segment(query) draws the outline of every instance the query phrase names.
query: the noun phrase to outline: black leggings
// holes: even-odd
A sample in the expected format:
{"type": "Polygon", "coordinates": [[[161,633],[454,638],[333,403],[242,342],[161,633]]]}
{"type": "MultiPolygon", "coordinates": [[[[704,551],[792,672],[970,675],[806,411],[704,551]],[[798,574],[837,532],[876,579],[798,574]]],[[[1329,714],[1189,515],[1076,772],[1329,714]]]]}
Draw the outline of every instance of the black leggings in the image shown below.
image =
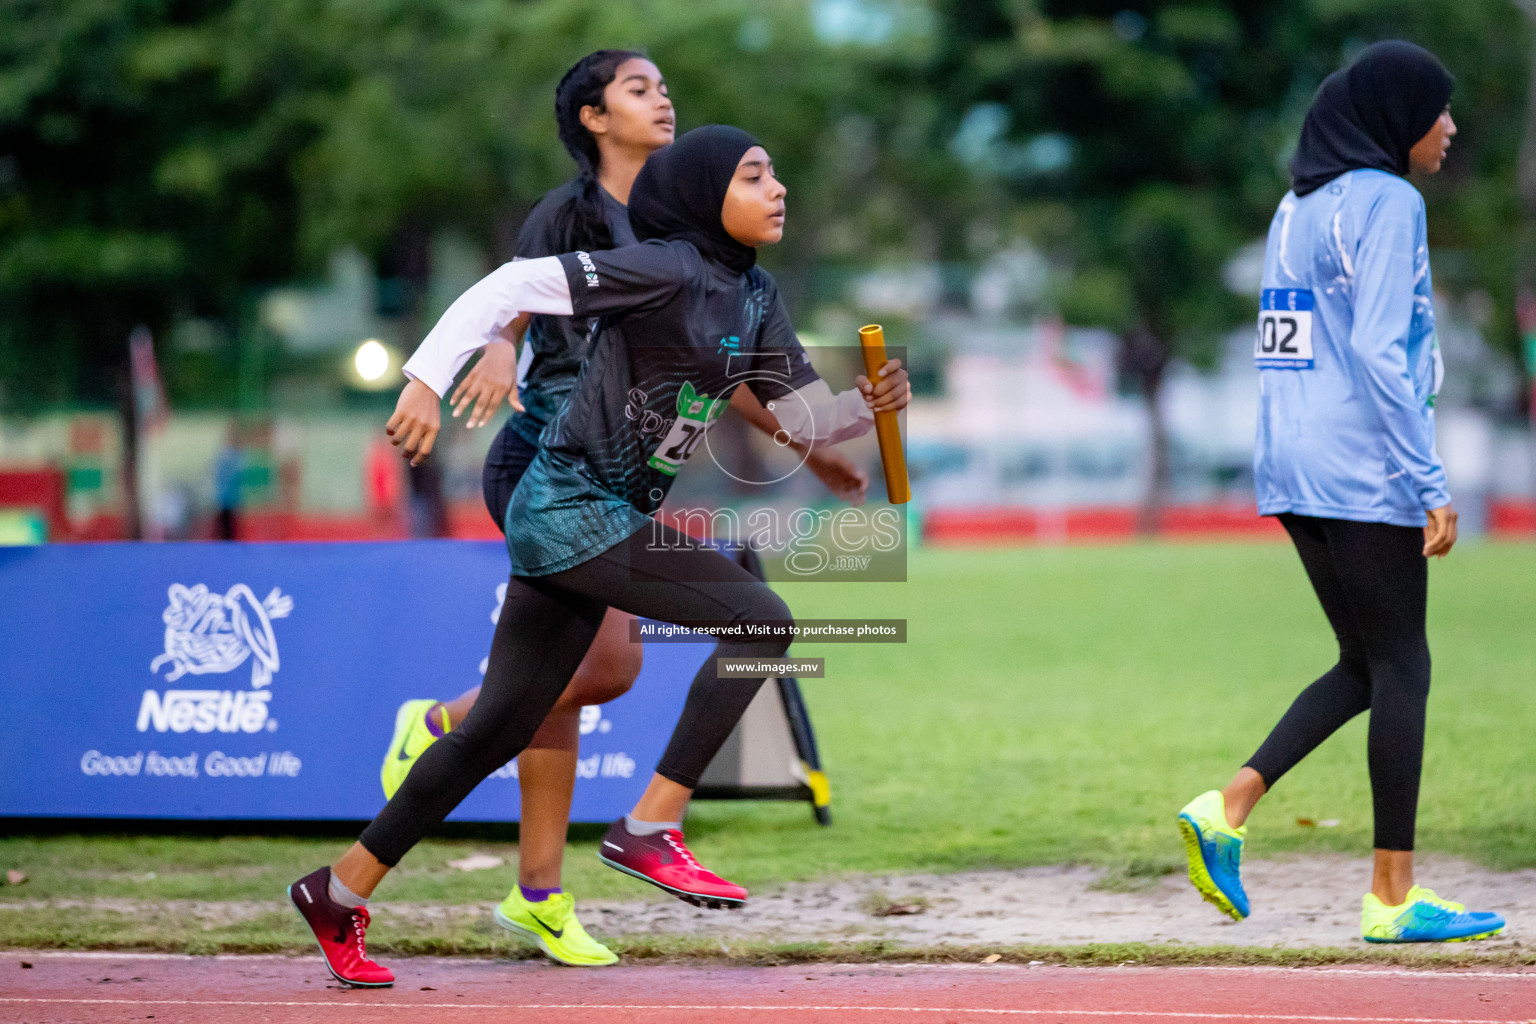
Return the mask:
{"type": "MultiPolygon", "coordinates": [[[[389,803],[361,834],[360,843],[383,864],[392,866],[484,779],[524,749],[570,680],[589,647],[609,605],[639,616],[674,623],[788,623],[790,610],[773,591],[732,560],[659,523],[575,567],[546,577],[512,577],[494,636],[481,692],[463,723],[425,750],[389,803]]],[[[784,655],[790,640],[779,638],[721,641],[698,671],[671,739],[655,771],[691,789],[724,743],[760,687],[764,679],[716,679],[715,657],[770,658],[784,655]]]]}
{"type": "Polygon", "coordinates": [[[1339,662],[1301,693],[1248,763],[1271,787],[1291,768],[1350,719],[1369,708],[1368,762],[1373,798],[1376,849],[1411,851],[1413,847],[1431,667],[1426,631],[1427,560],[1422,556],[1423,534],[1419,528],[1282,514],[1278,517],[1290,535],[1339,643],[1339,662]]]}

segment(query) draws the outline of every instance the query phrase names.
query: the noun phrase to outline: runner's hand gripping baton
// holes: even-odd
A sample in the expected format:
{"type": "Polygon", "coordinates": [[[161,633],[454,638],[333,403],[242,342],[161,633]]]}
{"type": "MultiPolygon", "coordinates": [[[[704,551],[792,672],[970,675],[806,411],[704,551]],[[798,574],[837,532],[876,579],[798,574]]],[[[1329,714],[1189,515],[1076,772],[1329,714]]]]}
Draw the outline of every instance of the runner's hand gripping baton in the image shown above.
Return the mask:
{"type": "MultiPolygon", "coordinates": [[[[911,495],[897,412],[886,411],[874,413],[875,428],[880,451],[888,499],[891,504],[904,504],[910,500],[911,495]]],[[[887,361],[881,325],[868,325],[859,330],[863,360],[867,376],[872,383],[878,383],[881,379],[878,371],[887,361]]]]}

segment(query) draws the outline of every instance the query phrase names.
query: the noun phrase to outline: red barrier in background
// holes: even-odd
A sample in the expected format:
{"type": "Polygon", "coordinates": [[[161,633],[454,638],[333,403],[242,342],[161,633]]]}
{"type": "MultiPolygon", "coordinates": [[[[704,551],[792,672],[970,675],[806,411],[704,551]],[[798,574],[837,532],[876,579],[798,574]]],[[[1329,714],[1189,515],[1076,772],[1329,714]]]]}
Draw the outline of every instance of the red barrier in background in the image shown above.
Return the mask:
{"type": "MultiPolygon", "coordinates": [[[[1136,536],[1136,510],[1124,507],[1077,507],[1059,508],[980,507],[932,510],[923,516],[922,541],[940,546],[1045,544],[1124,539],[1136,536]]],[[[1258,517],[1250,505],[1171,506],[1162,512],[1160,535],[1167,537],[1222,536],[1244,536],[1279,537],[1285,534],[1274,520],[1258,517]]]]}
{"type": "MultiPolygon", "coordinates": [[[[1054,509],[1003,507],[933,509],[923,517],[922,541],[942,546],[1011,545],[1037,543],[1065,543],[1125,539],[1136,536],[1136,510],[1122,507],[1077,507],[1054,509]]],[[[1259,517],[1251,505],[1173,505],[1162,511],[1159,535],[1164,538],[1243,537],[1281,539],[1286,535],[1274,517],[1259,517]]],[[[1489,512],[1489,536],[1504,539],[1536,538],[1536,502],[1492,502],[1489,512]]]]}
{"type": "Polygon", "coordinates": [[[57,468],[43,467],[35,469],[11,469],[0,471],[0,508],[18,509],[40,513],[47,522],[49,539],[60,539],[70,536],[65,512],[65,473],[57,468]]]}
{"type": "MultiPolygon", "coordinates": [[[[944,508],[927,512],[922,519],[922,542],[942,546],[993,546],[1072,543],[1123,540],[1135,537],[1136,510],[1120,507],[1078,507],[1055,510],[1012,507],[944,508]]],[[[271,511],[249,511],[240,515],[240,539],[286,541],[406,540],[407,532],[403,516],[378,517],[367,514],[305,514],[271,511]]],[[[1250,505],[1178,505],[1163,510],[1160,537],[1176,539],[1235,537],[1283,539],[1284,531],[1272,517],[1258,517],[1250,505]]],[[[1499,539],[1536,539],[1536,502],[1492,502],[1489,511],[1489,536],[1499,539]]],[[[500,539],[502,535],[479,499],[449,503],[449,536],[460,539],[500,539]]],[[[50,539],[75,541],[122,540],[123,525],[120,516],[101,515],[76,523],[50,517],[50,539]]],[[[0,507],[52,508],[34,500],[12,500],[12,495],[37,493],[7,489],[12,472],[0,473],[0,507]]],[[[62,476],[58,506],[62,513],[62,476]]],[[[198,535],[204,539],[211,535],[206,529],[198,535]]]]}
{"type": "Polygon", "coordinates": [[[1496,535],[1512,537],[1536,537],[1536,502],[1495,502],[1490,504],[1489,513],[1489,532],[1496,535]]]}

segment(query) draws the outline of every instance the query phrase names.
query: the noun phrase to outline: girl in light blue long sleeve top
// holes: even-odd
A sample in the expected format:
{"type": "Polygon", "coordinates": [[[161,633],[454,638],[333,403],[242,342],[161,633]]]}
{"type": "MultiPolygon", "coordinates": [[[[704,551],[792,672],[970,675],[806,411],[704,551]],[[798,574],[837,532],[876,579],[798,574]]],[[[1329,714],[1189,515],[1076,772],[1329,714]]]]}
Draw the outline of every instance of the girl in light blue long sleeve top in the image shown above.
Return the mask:
{"type": "Polygon", "coordinates": [[[1442,941],[1486,937],[1505,925],[1497,913],[1472,913],[1413,883],[1413,848],[1431,666],[1425,628],[1428,559],[1454,545],[1456,517],[1434,442],[1433,404],[1442,369],[1436,343],[1424,202],[1405,174],[1437,172],[1456,129],[1448,110],[1453,79],[1430,53],[1410,44],[1392,41],[1368,47],[1354,65],[1327,78],[1308,112],[1292,168],[1294,186],[1279,204],[1268,235],[1255,355],[1261,393],[1255,468],[1259,512],[1281,519],[1339,642],[1339,661],[1301,694],[1227,788],[1198,796],[1179,815],[1192,882],[1205,898],[1238,920],[1250,911],[1239,873],[1246,819],[1256,803],[1285,773],[1352,717],[1369,710],[1368,756],[1375,823],[1375,867],[1371,891],[1363,897],[1361,935],[1371,942],[1442,941]]]}
{"type": "Polygon", "coordinates": [[[1375,169],[1352,170],[1302,197],[1287,193],[1276,212],[1268,238],[1256,348],[1260,393],[1255,479],[1260,515],[1281,513],[1417,527],[1426,526],[1426,511],[1451,504],[1443,468],[1434,448],[1433,400],[1440,378],[1423,199],[1406,179],[1375,169]]]}

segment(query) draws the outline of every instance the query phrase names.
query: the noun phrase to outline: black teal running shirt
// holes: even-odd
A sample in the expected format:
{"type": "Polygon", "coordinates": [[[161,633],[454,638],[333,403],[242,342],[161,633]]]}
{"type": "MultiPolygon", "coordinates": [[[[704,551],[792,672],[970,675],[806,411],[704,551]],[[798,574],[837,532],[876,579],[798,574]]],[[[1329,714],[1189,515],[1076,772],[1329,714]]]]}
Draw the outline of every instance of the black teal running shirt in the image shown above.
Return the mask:
{"type": "Polygon", "coordinates": [[[521,310],[601,318],[592,347],[570,396],[542,436],[543,447],[514,492],[505,523],[513,575],[544,576],[575,566],[648,526],[684,462],[702,446],[705,432],[724,410],[734,389],[744,383],[774,412],[789,437],[807,443],[833,443],[867,432],[873,418],[857,389],[834,396],[814,370],[795,334],[772,276],[756,267],[740,273],[703,258],[690,242],[655,240],[618,250],[567,255],[507,264],[459,298],[404,368],[441,395],[468,354],[521,310]]]}

